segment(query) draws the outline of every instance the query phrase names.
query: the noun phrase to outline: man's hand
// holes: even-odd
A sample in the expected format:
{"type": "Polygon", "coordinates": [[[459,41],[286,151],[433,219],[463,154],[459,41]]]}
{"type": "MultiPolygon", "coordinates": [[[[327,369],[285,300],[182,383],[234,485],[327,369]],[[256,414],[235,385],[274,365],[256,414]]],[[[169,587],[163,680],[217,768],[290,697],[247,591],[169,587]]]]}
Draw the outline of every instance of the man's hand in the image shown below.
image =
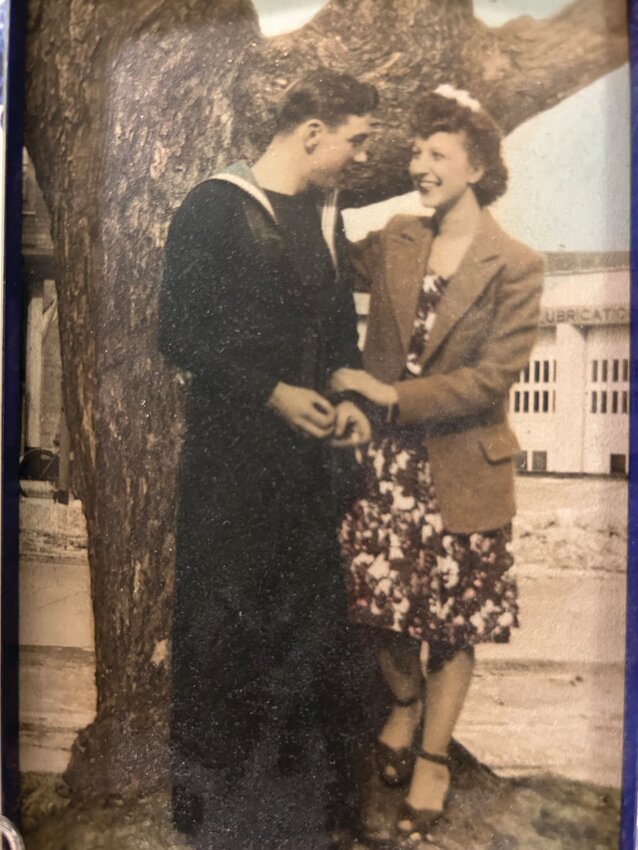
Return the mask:
{"type": "Polygon", "coordinates": [[[273,391],[268,401],[268,406],[275,410],[287,423],[291,427],[317,439],[324,439],[331,436],[335,431],[336,412],[332,404],[315,391],[305,388],[279,382],[273,391]]]}
{"type": "Polygon", "coordinates": [[[336,416],[334,430],[334,435],[331,441],[331,445],[337,447],[353,447],[360,446],[369,442],[371,438],[371,429],[369,421],[363,412],[353,402],[345,401],[338,404],[336,408],[336,416]]]}
{"type": "Polygon", "coordinates": [[[379,406],[389,406],[398,402],[398,395],[394,386],[380,381],[365,371],[346,368],[341,368],[332,375],[330,382],[330,389],[336,393],[352,391],[357,392],[379,406]]]}

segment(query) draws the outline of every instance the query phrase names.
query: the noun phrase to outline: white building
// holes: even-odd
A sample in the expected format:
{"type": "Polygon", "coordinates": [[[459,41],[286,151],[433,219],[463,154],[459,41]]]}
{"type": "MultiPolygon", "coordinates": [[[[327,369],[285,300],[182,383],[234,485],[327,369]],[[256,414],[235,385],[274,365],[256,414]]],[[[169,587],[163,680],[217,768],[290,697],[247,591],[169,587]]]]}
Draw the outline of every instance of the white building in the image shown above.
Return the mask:
{"type": "Polygon", "coordinates": [[[627,253],[560,253],[547,255],[547,273],[542,304],[541,327],[531,360],[510,392],[510,419],[523,449],[519,463],[521,469],[536,472],[607,474],[626,474],[629,436],[630,313],[629,306],[629,259],[627,253]]]}
{"type": "MultiPolygon", "coordinates": [[[[520,471],[571,474],[624,474],[628,473],[630,343],[629,276],[629,255],[625,252],[587,253],[548,253],[539,335],[530,362],[510,391],[509,416],[522,448],[518,463],[520,471]]],[[[368,302],[367,296],[358,293],[356,300],[361,321],[360,330],[364,334],[368,302]]]]}

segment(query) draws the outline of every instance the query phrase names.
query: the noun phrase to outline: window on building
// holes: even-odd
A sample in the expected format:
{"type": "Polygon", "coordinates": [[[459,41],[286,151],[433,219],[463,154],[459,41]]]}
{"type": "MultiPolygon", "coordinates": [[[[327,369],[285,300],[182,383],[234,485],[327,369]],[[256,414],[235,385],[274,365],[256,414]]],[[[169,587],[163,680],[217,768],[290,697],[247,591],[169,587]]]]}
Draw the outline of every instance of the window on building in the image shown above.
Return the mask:
{"type": "Polygon", "coordinates": [[[612,361],[612,382],[619,382],[620,370],[620,362],[617,358],[612,361]]]}
{"type": "Polygon", "coordinates": [[[550,362],[546,359],[543,363],[543,381],[548,384],[550,380],[550,362]]]}
{"type": "Polygon", "coordinates": [[[629,379],[629,359],[623,359],[622,364],[622,380],[626,383],[629,379]]]}
{"type": "Polygon", "coordinates": [[[554,413],[556,410],[556,392],[552,390],[552,412],[554,413]]]}
{"type": "Polygon", "coordinates": [[[628,391],[623,391],[622,394],[622,413],[627,415],[628,411],[628,391]]]}
{"type": "Polygon", "coordinates": [[[515,460],[515,466],[517,470],[523,472],[528,470],[528,454],[526,451],[522,451],[516,455],[515,460]]]}
{"type": "Polygon", "coordinates": [[[537,472],[547,472],[547,451],[532,451],[532,471],[537,472]]]}
{"type": "Polygon", "coordinates": [[[598,380],[598,361],[593,359],[592,364],[592,369],[591,378],[592,382],[597,382],[598,380]]]}
{"type": "Polygon", "coordinates": [[[557,376],[557,361],[553,359],[553,382],[556,382],[557,376]]]}
{"type": "Polygon", "coordinates": [[[530,366],[531,365],[527,364],[522,373],[522,382],[527,383],[529,382],[530,378],[530,366]]]}
{"type": "Polygon", "coordinates": [[[529,410],[529,393],[530,392],[527,391],[523,392],[523,412],[528,414],[529,410]]]}
{"type": "Polygon", "coordinates": [[[608,382],[608,360],[601,360],[601,382],[608,382]]]}
{"type": "Polygon", "coordinates": [[[610,474],[616,474],[625,475],[627,471],[626,464],[626,454],[610,454],[610,474]]]}
{"type": "Polygon", "coordinates": [[[520,412],[520,407],[521,395],[520,391],[515,391],[514,394],[514,412],[516,413],[520,412]]]}
{"type": "Polygon", "coordinates": [[[539,384],[541,376],[541,361],[534,361],[534,382],[539,384]]]}
{"type": "Polygon", "coordinates": [[[549,391],[543,391],[542,396],[542,412],[546,413],[549,412],[549,391]]]}
{"type": "Polygon", "coordinates": [[[603,390],[600,394],[600,411],[603,415],[607,413],[607,392],[603,390]]]}
{"type": "Polygon", "coordinates": [[[597,413],[597,401],[598,395],[596,391],[595,391],[591,393],[591,413],[597,413]]]}
{"type": "Polygon", "coordinates": [[[534,391],[533,396],[533,412],[538,413],[540,409],[540,391],[534,391]]]}
{"type": "Polygon", "coordinates": [[[611,395],[611,410],[612,414],[618,413],[618,391],[613,391],[611,395]]]}

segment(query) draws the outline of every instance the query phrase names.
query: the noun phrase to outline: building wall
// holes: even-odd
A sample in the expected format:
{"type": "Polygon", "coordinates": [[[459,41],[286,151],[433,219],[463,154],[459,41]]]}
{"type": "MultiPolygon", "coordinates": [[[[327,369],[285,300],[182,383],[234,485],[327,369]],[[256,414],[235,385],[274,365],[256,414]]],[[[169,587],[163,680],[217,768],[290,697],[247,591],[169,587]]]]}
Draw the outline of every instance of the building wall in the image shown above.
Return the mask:
{"type": "Polygon", "coordinates": [[[25,372],[25,384],[23,398],[25,424],[29,426],[23,437],[27,447],[58,451],[61,430],[64,426],[62,407],[62,371],[59,336],[59,321],[55,279],[56,274],[50,230],[50,220],[43,197],[36,180],[34,167],[25,150],[23,156],[22,246],[24,306],[25,372]],[[29,335],[30,322],[35,322],[36,330],[33,336],[29,335]]]}
{"type": "Polygon", "coordinates": [[[555,441],[560,415],[557,405],[560,409],[561,396],[558,381],[560,375],[556,347],[556,328],[541,328],[538,340],[528,367],[521,373],[519,381],[514,384],[510,393],[509,417],[523,450],[520,465],[523,470],[545,471],[554,468],[557,463],[555,441]]]}
{"type": "Polygon", "coordinates": [[[510,419],[523,449],[520,460],[520,468],[528,471],[579,474],[627,474],[628,468],[629,416],[629,269],[576,270],[548,275],[543,297],[541,327],[530,362],[510,391],[510,419]]]}

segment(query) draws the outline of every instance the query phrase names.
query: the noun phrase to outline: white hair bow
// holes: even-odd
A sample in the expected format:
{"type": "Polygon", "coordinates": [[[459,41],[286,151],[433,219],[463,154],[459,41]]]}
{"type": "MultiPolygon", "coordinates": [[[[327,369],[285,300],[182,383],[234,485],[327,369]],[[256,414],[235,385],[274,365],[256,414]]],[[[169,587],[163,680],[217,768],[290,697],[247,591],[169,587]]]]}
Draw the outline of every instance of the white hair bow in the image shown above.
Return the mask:
{"type": "Polygon", "coordinates": [[[481,108],[480,102],[474,98],[465,90],[456,89],[451,84],[442,84],[437,87],[434,93],[453,100],[457,101],[461,106],[469,108],[472,112],[478,112],[481,108]]]}

